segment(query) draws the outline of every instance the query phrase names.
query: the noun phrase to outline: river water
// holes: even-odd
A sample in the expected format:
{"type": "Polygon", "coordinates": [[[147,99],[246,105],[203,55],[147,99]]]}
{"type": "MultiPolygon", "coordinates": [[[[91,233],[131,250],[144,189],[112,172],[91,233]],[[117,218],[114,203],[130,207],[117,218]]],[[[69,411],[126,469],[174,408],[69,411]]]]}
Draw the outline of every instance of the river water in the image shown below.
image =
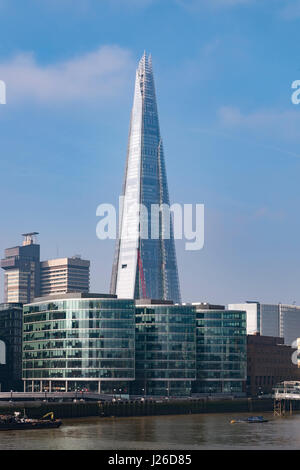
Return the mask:
{"type": "Polygon", "coordinates": [[[283,418],[275,417],[269,413],[264,413],[270,422],[258,424],[230,424],[230,420],[235,417],[250,416],[246,414],[210,414],[121,418],[94,418],[68,419],[63,420],[63,426],[56,430],[4,431],[0,433],[0,450],[164,450],[233,449],[300,449],[300,413],[283,418]]]}

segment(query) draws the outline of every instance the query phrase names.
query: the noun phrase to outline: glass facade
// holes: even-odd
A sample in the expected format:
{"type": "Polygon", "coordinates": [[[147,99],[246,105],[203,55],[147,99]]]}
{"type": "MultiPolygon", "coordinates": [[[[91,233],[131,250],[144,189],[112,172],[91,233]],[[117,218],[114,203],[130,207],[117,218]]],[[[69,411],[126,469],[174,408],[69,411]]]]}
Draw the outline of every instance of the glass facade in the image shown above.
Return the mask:
{"type": "Polygon", "coordinates": [[[135,315],[134,304],[133,300],[121,300],[114,298],[89,298],[92,294],[74,294],[74,298],[67,295],[57,299],[47,299],[24,306],[23,347],[23,378],[25,382],[25,389],[29,391],[60,390],[70,390],[83,389],[107,393],[113,393],[116,388],[124,393],[128,393],[128,382],[134,379],[135,315]]]}
{"type": "Polygon", "coordinates": [[[201,310],[196,308],[196,340],[197,362],[197,380],[192,385],[193,393],[200,393],[211,394],[218,393],[239,394],[244,393],[245,388],[247,360],[246,314],[244,311],[222,310],[201,310]]]}
{"type": "Polygon", "coordinates": [[[151,58],[145,54],[139,64],[136,74],[134,101],[131,118],[126,169],[123,190],[123,207],[121,218],[120,237],[117,241],[111,281],[111,293],[123,298],[133,298],[137,299],[146,298],[170,300],[180,304],[180,294],[172,219],[161,215],[157,218],[151,217],[151,212],[153,205],[161,207],[163,204],[169,206],[169,198],[162,140],[160,131],[151,58]],[[136,209],[142,204],[146,211],[136,209]]]}
{"type": "Polygon", "coordinates": [[[191,383],[196,377],[195,323],[195,310],[192,306],[162,305],[138,306],[136,308],[136,381],[134,385],[134,393],[138,395],[183,396],[188,396],[191,392],[191,383]]]}

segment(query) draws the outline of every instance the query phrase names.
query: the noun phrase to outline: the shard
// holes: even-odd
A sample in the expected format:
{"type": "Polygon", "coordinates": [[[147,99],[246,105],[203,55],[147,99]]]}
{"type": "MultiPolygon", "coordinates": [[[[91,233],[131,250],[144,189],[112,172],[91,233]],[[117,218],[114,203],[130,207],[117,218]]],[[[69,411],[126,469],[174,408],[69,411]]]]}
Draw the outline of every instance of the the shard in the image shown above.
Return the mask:
{"type": "Polygon", "coordinates": [[[160,216],[159,223],[151,219],[151,209],[153,205],[169,205],[169,198],[162,139],[160,131],[151,56],[144,54],[140,62],[136,74],[134,100],[131,118],[125,175],[123,186],[123,210],[121,211],[119,236],[117,240],[111,280],[111,293],[123,298],[170,300],[176,303],[181,303],[174,238],[173,221],[169,217],[169,226],[166,227],[165,218],[160,216]],[[146,212],[141,210],[137,211],[129,210],[137,204],[146,208],[146,212]],[[128,237],[128,232],[138,234],[134,237],[128,237]],[[151,236],[154,230],[155,236],[151,236]]]}

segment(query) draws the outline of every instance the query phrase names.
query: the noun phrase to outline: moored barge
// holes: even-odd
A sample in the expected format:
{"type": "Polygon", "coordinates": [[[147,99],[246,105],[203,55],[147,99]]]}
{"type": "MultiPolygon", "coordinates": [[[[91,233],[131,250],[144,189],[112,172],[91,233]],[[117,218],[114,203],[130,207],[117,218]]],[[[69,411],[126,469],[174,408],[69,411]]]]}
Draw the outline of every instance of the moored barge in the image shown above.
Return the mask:
{"type": "Polygon", "coordinates": [[[11,430],[17,430],[40,429],[58,428],[62,425],[62,421],[58,419],[54,419],[53,413],[50,413],[51,419],[44,419],[49,415],[45,415],[42,419],[30,419],[25,416],[21,417],[21,413],[15,411],[14,415],[0,415],[0,431],[11,430]]]}

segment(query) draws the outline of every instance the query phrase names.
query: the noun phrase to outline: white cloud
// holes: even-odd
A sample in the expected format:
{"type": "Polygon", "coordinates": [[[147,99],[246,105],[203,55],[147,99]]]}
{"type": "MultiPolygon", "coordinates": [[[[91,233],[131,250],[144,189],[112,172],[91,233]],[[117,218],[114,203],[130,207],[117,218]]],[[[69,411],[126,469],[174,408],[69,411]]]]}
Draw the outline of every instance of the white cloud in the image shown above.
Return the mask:
{"type": "Polygon", "coordinates": [[[204,6],[214,8],[222,8],[239,6],[246,5],[252,5],[261,6],[261,4],[265,4],[266,6],[270,6],[273,11],[274,7],[276,12],[282,19],[289,20],[299,19],[300,15],[300,0],[175,0],[178,4],[183,6],[188,9],[193,10],[198,9],[204,6]]]}
{"type": "Polygon", "coordinates": [[[142,7],[147,6],[159,0],[105,0],[109,3],[114,4],[121,6],[129,6],[142,7]]]}
{"type": "Polygon", "coordinates": [[[222,127],[228,129],[232,129],[237,128],[241,130],[246,130],[254,132],[258,135],[264,134],[274,139],[295,140],[300,138],[300,114],[299,109],[282,111],[269,109],[261,110],[246,114],[241,112],[240,109],[233,107],[223,107],[218,110],[219,121],[222,127]]]}
{"type": "Polygon", "coordinates": [[[107,100],[119,96],[124,88],[128,84],[134,70],[135,64],[130,52],[117,46],[104,46],[93,52],[59,63],[48,65],[39,65],[33,54],[27,54],[21,53],[5,63],[0,63],[0,78],[6,82],[8,103],[22,100],[32,100],[47,103],[56,103],[70,101],[107,100]]]}
{"type": "Polygon", "coordinates": [[[280,12],[280,16],[284,19],[289,20],[299,19],[300,15],[300,0],[291,0],[284,4],[285,5],[280,12]]]}
{"type": "Polygon", "coordinates": [[[280,210],[274,210],[267,206],[262,206],[255,210],[251,218],[256,220],[257,219],[267,219],[275,221],[283,221],[285,217],[284,211],[280,210]]]}
{"type": "Polygon", "coordinates": [[[179,4],[189,9],[195,9],[203,6],[214,7],[232,7],[240,5],[244,5],[254,3],[257,1],[255,0],[176,0],[178,4],[179,4]]]}
{"type": "MultiPolygon", "coordinates": [[[[140,7],[142,8],[149,5],[160,0],[31,0],[40,5],[44,5],[48,8],[72,8],[73,10],[82,11],[80,12],[90,11],[96,6],[98,7],[101,2],[105,5],[109,5],[113,7],[128,8],[133,7],[137,8],[140,7]]],[[[0,1],[8,1],[6,0],[0,0],[0,1]]],[[[163,0],[161,1],[167,1],[163,0]]]]}

